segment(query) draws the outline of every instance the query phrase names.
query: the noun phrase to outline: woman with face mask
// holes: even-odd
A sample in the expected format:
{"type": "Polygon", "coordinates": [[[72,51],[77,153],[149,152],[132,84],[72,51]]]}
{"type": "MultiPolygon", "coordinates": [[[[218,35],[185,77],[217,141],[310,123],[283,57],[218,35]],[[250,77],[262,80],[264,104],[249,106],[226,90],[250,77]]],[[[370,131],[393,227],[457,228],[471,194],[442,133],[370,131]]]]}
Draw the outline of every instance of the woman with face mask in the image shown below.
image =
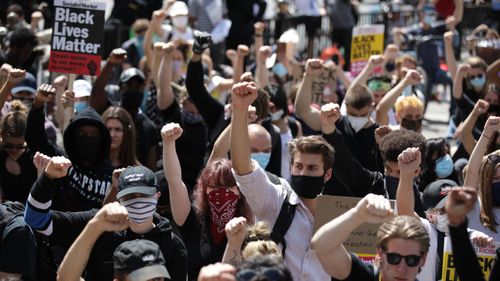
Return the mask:
{"type": "Polygon", "coordinates": [[[181,171],[175,145],[176,140],[182,135],[183,131],[177,123],[169,123],[162,128],[163,150],[163,165],[169,188],[170,203],[174,222],[179,226],[184,242],[189,253],[189,266],[188,270],[189,280],[196,280],[201,267],[221,260],[227,243],[225,232],[225,224],[238,215],[246,217],[247,221],[251,221],[251,212],[243,196],[240,192],[231,171],[231,161],[223,159],[215,160],[209,163],[202,171],[198,180],[198,184],[193,191],[193,203],[191,204],[186,187],[182,180],[181,171]]]}
{"type": "Polygon", "coordinates": [[[14,201],[25,202],[28,197],[31,186],[37,177],[36,169],[33,163],[32,154],[26,144],[24,136],[24,132],[26,124],[28,109],[19,101],[12,101],[12,111],[3,117],[0,123],[0,135],[1,139],[0,146],[0,189],[2,192],[2,201],[14,201]]]}
{"type": "Polygon", "coordinates": [[[427,140],[427,152],[423,161],[423,168],[422,172],[420,176],[420,182],[419,186],[421,191],[429,184],[434,181],[440,179],[448,179],[458,183],[459,182],[457,173],[454,168],[454,163],[450,155],[450,148],[445,139],[443,138],[433,138],[427,140]]]}

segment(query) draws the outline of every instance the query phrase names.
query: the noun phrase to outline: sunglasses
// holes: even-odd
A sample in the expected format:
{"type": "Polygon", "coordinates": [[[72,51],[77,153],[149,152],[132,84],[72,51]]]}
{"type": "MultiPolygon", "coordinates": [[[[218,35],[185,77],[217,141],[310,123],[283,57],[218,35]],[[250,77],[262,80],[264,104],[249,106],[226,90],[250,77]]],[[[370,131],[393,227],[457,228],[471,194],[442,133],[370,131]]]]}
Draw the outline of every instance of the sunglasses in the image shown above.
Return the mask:
{"type": "Polygon", "coordinates": [[[400,264],[401,261],[404,257],[405,262],[408,267],[414,267],[418,266],[422,257],[417,255],[411,255],[403,256],[397,253],[390,253],[386,252],[386,259],[388,263],[392,265],[396,265],[400,264]]]}
{"type": "Polygon", "coordinates": [[[488,160],[495,164],[500,163],[500,155],[493,154],[489,154],[491,155],[488,155],[488,160]]]}
{"type": "Polygon", "coordinates": [[[262,267],[257,270],[251,269],[244,269],[239,271],[236,275],[237,280],[240,281],[247,281],[254,280],[256,276],[260,279],[257,280],[263,280],[276,281],[285,280],[285,277],[282,271],[272,267],[262,267]]]}
{"type": "Polygon", "coordinates": [[[485,74],[479,74],[477,75],[470,75],[469,78],[471,80],[476,79],[474,78],[482,79],[484,75],[485,74]]]}
{"type": "Polygon", "coordinates": [[[3,146],[4,149],[15,149],[19,150],[26,149],[27,147],[27,145],[23,144],[14,144],[4,143],[3,146]]]}

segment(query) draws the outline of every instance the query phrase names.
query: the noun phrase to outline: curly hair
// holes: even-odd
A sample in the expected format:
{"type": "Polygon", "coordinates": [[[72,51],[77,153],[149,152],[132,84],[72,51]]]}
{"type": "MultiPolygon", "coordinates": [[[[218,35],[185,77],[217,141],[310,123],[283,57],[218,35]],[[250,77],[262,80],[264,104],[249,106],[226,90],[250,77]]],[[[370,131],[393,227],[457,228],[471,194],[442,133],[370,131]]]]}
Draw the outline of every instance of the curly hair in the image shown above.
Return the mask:
{"type": "Polygon", "coordinates": [[[382,138],[379,148],[384,162],[389,161],[393,162],[397,162],[398,156],[406,149],[412,147],[419,147],[422,157],[425,157],[426,153],[427,146],[425,138],[420,134],[411,130],[401,129],[392,132],[382,138]]]}

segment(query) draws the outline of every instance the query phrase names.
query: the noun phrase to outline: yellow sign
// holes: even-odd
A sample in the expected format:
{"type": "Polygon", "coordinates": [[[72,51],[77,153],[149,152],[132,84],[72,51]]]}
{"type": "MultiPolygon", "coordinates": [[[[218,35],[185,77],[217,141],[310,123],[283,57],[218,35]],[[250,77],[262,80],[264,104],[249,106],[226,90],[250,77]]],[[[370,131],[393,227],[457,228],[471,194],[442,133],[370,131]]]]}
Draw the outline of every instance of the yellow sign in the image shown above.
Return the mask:
{"type": "Polygon", "coordinates": [[[353,32],[351,48],[351,72],[353,76],[358,75],[366,65],[370,56],[382,54],[384,50],[384,25],[369,25],[367,26],[358,26],[353,28],[353,32]]]}

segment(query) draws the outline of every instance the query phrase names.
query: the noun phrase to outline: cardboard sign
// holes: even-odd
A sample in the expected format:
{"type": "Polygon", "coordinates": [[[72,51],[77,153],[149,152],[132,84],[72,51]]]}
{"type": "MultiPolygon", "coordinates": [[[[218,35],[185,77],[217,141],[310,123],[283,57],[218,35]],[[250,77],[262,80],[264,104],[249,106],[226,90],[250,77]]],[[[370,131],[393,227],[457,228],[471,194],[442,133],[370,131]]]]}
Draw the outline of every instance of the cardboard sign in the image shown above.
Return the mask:
{"type": "Polygon", "coordinates": [[[101,59],[105,8],[105,3],[95,2],[88,0],[54,0],[54,22],[52,36],[51,51],[49,65],[49,70],[53,72],[81,74],[84,75],[99,75],[101,59]]]}
{"type": "MultiPolygon", "coordinates": [[[[355,253],[365,262],[371,262],[374,258],[376,254],[376,235],[380,224],[363,224],[353,231],[347,240],[343,244],[347,251],[355,253]]],[[[315,231],[328,222],[355,207],[362,198],[337,196],[332,196],[324,195],[318,197],[317,215],[315,221],[314,231],[315,231]]],[[[391,205],[394,209],[395,201],[391,199],[391,205]]]]}
{"type": "MultiPolygon", "coordinates": [[[[494,242],[490,247],[483,248],[473,243],[473,245],[479,264],[482,269],[485,279],[488,280],[491,271],[493,266],[493,262],[496,256],[496,250],[500,245],[498,242],[494,242]]],[[[453,258],[452,249],[451,239],[447,236],[444,241],[443,252],[442,279],[440,280],[447,281],[452,281],[459,280],[456,271],[453,258]]]]}
{"type": "Polygon", "coordinates": [[[384,51],[384,25],[367,25],[363,26],[357,26],[353,28],[352,38],[351,53],[351,75],[356,76],[360,73],[367,63],[371,55],[381,55],[384,51]]]}
{"type": "Polygon", "coordinates": [[[336,69],[330,68],[325,68],[320,75],[319,75],[313,79],[311,92],[312,98],[311,102],[320,105],[324,104],[323,100],[323,96],[327,97],[335,94],[337,84],[336,75],[336,69]]]}

